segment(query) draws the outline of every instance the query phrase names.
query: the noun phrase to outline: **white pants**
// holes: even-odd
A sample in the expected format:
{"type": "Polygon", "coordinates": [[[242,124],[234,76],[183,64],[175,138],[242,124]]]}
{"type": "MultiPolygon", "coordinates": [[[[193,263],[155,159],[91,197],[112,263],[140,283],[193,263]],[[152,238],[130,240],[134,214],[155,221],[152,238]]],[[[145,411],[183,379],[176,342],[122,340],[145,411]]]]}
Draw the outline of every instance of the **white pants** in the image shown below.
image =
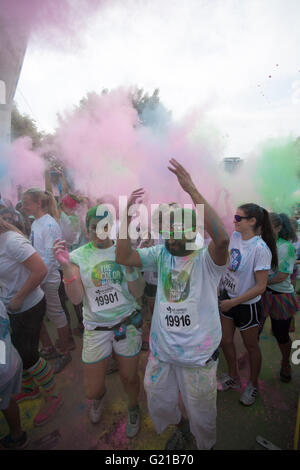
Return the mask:
{"type": "Polygon", "coordinates": [[[54,282],[47,282],[42,285],[41,286],[45,294],[46,300],[46,315],[48,316],[49,320],[53,322],[56,328],[64,328],[67,324],[67,319],[64,311],[61,304],[59,296],[58,291],[60,284],[60,279],[54,282]]]}
{"type": "Polygon", "coordinates": [[[162,362],[155,358],[150,354],[145,373],[144,384],[147,395],[148,406],[148,410],[157,432],[160,434],[165,430],[168,425],[177,424],[181,421],[181,413],[179,407],[179,392],[180,392],[188,417],[191,431],[196,440],[198,449],[203,450],[207,450],[212,448],[216,441],[216,407],[217,385],[216,373],[218,361],[210,361],[208,365],[202,367],[190,368],[162,362]]]}

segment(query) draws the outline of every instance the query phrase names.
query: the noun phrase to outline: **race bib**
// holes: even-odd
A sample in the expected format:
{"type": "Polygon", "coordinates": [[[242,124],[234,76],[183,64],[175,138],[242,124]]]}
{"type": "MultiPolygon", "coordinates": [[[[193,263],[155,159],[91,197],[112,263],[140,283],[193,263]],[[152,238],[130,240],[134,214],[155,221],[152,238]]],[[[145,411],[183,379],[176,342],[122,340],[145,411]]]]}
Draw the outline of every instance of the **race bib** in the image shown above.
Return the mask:
{"type": "Polygon", "coordinates": [[[226,291],[231,294],[236,294],[237,288],[237,282],[236,278],[232,274],[227,271],[225,276],[223,280],[222,281],[223,286],[226,291]]]}
{"type": "Polygon", "coordinates": [[[87,288],[87,294],[91,310],[94,314],[100,311],[110,310],[118,307],[124,304],[126,300],[122,292],[117,288],[110,285],[105,286],[107,287],[95,287],[87,288]]]}
{"type": "Polygon", "coordinates": [[[160,302],[159,306],[160,318],[161,326],[166,330],[176,332],[189,331],[198,327],[198,316],[197,312],[195,308],[191,308],[191,305],[188,301],[177,303],[160,302]]]}

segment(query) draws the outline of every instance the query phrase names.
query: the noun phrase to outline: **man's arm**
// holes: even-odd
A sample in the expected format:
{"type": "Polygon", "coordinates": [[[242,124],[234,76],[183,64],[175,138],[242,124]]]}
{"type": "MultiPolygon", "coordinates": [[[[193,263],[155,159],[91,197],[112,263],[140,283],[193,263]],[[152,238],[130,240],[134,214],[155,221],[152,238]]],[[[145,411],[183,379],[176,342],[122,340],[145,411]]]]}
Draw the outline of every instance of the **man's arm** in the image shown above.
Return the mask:
{"type": "Polygon", "coordinates": [[[128,215],[129,209],[137,200],[143,196],[144,192],[141,188],[132,193],[128,201],[127,207],[126,214],[123,214],[121,221],[120,228],[117,240],[116,249],[116,263],[126,266],[138,267],[141,268],[142,264],[141,259],[137,251],[131,247],[131,243],[130,238],[128,232],[128,228],[132,217],[128,215]],[[127,236],[124,240],[120,238],[120,233],[123,233],[125,225],[127,222],[127,236]]]}
{"type": "Polygon", "coordinates": [[[126,271],[129,275],[127,279],[128,287],[130,292],[134,297],[138,299],[141,298],[144,292],[145,286],[145,281],[143,277],[140,272],[135,272],[135,270],[131,267],[126,266],[126,271]],[[129,280],[130,275],[133,275],[134,280],[129,280]]]}
{"type": "Polygon", "coordinates": [[[179,183],[183,189],[185,191],[189,194],[195,206],[198,204],[204,204],[204,221],[205,229],[212,239],[211,243],[209,245],[209,253],[215,264],[220,265],[226,264],[228,256],[229,237],[223,224],[219,216],[199,192],[193,182],[189,173],[173,158],[170,162],[174,168],[168,167],[170,171],[176,175],[179,183]]]}

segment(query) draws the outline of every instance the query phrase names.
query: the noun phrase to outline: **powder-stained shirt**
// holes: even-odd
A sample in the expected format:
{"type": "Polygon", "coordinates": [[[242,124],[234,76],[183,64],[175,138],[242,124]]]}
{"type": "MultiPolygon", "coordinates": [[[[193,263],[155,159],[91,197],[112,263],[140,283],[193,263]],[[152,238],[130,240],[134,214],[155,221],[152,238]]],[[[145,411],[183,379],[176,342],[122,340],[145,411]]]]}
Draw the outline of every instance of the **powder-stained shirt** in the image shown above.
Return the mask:
{"type": "Polygon", "coordinates": [[[273,270],[270,275],[270,278],[274,277],[278,272],[284,273],[289,275],[285,280],[279,283],[268,285],[269,288],[278,292],[286,293],[290,293],[294,292],[294,288],[292,284],[291,285],[290,275],[293,272],[294,264],[296,260],[295,248],[291,243],[279,237],[276,243],[278,256],[278,269],[274,272],[273,270]]]}
{"type": "Polygon", "coordinates": [[[81,279],[84,287],[83,310],[83,322],[86,329],[91,330],[98,326],[112,326],[120,322],[131,314],[135,310],[139,310],[140,308],[135,298],[130,292],[128,287],[126,271],[125,267],[116,263],[116,248],[115,244],[109,248],[103,249],[95,248],[91,242],[70,253],[70,261],[79,267],[81,279]]]}
{"type": "Polygon", "coordinates": [[[43,260],[47,267],[48,273],[42,284],[49,282],[58,282],[60,279],[59,268],[59,264],[56,259],[53,252],[53,246],[56,239],[61,239],[62,235],[60,227],[54,218],[48,214],[46,214],[38,219],[34,220],[31,229],[30,240],[33,246],[43,260]]]}
{"type": "MultiPolygon", "coordinates": [[[[221,286],[227,291],[230,298],[235,298],[240,296],[250,289],[254,287],[256,283],[255,273],[258,271],[270,270],[271,265],[272,255],[270,250],[264,241],[260,236],[255,236],[248,240],[243,240],[240,232],[234,231],[231,237],[229,246],[230,258],[230,262],[225,274],[222,278],[221,286]]],[[[261,299],[261,295],[256,296],[256,297],[245,302],[242,304],[252,304],[257,302],[261,299]]]]}
{"type": "MultiPolygon", "coordinates": [[[[26,282],[31,273],[23,264],[26,260],[36,253],[35,250],[27,239],[19,233],[11,231],[0,234],[0,299],[4,304],[7,307],[14,296],[23,286],[26,282]]],[[[23,302],[19,310],[9,313],[16,314],[28,310],[38,303],[43,298],[44,294],[40,288],[41,287],[37,287],[31,292],[30,292],[23,302]]]]}
{"type": "Polygon", "coordinates": [[[172,256],[163,244],[137,250],[141,260],[143,270],[158,271],[158,284],[150,336],[150,346],[152,354],[161,361],[191,367],[203,366],[210,358],[219,345],[222,335],[218,308],[217,287],[226,266],[219,266],[214,263],[207,248],[196,251],[187,256],[181,257],[172,256]]]}

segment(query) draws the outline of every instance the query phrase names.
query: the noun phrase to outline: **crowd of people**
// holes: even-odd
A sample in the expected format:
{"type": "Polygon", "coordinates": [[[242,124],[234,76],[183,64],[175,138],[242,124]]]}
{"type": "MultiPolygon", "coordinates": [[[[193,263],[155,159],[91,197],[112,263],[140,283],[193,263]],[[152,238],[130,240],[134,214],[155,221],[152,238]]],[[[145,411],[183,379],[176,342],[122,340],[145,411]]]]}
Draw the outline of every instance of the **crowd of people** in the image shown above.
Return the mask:
{"type": "Polygon", "coordinates": [[[283,213],[277,214],[252,203],[240,205],[234,213],[232,234],[228,234],[221,218],[196,187],[190,175],[181,164],[172,158],[169,168],[183,190],[189,195],[194,206],[204,205],[205,245],[199,249],[188,249],[186,244],[191,242],[189,231],[197,231],[196,214],[192,210],[191,227],[178,223],[178,213],[184,221],[188,211],[175,202],[168,205],[169,230],[165,231],[160,217],[157,239],[150,234],[137,240],[112,235],[114,225],[117,233],[126,231],[132,220],[130,208],[141,201],[144,195],[143,189],[136,190],[129,197],[126,211],[116,222],[109,208],[109,197],[91,201],[71,192],[61,171],[62,189],[60,197],[54,196],[49,170],[46,174],[45,188],[31,188],[19,193],[19,202],[15,207],[8,200],[0,199],[0,406],[11,432],[0,441],[3,448],[22,449],[28,445],[28,435],[22,430],[18,403],[44,395],[44,403],[34,419],[35,426],[45,425],[63,404],[63,396],[56,386],[55,375],[61,373],[72,360],[75,333],[82,338],[83,385],[86,398],[90,400],[89,417],[94,425],[101,420],[107,395],[105,381],[107,373],[118,370],[128,402],[126,436],[131,439],[139,433],[140,422],[139,396],[140,392],[139,361],[141,350],[149,350],[144,379],[148,410],[156,431],[160,434],[170,425],[176,425],[176,430],[164,447],[169,450],[184,450],[194,438],[198,449],[209,450],[216,444],[217,391],[240,390],[240,403],[252,407],[259,393],[258,382],[262,361],[259,339],[266,317],[270,317],[272,329],[282,356],[279,380],[289,383],[292,379],[290,362],[291,348],[290,332],[295,328],[294,317],[299,307],[296,289],[297,271],[300,258],[300,221],[283,213]],[[236,328],[240,331],[250,368],[250,375],[246,387],[242,391],[234,336],[236,328]],[[229,370],[217,378],[218,358],[221,348],[229,370]],[[57,330],[58,339],[54,345],[47,329],[46,317],[57,330]],[[76,315],[77,328],[72,331],[70,312],[72,308],[76,315]]]}

